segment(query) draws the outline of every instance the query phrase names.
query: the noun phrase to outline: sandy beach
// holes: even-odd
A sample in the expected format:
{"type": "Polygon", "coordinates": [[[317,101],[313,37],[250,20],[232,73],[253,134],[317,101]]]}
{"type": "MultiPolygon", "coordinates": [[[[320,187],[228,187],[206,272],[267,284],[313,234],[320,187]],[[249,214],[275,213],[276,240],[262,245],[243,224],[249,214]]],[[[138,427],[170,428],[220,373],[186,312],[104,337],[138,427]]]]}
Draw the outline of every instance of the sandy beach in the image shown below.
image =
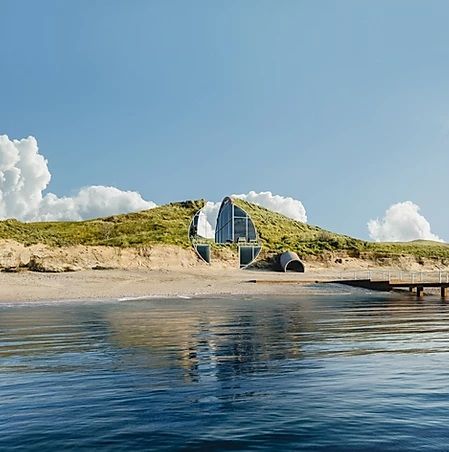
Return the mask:
{"type": "Polygon", "coordinates": [[[13,272],[0,271],[0,302],[19,302],[65,300],[94,300],[157,297],[176,297],[271,294],[276,295],[290,295],[323,292],[323,286],[317,286],[318,283],[347,279],[371,278],[384,280],[399,277],[410,278],[413,273],[417,278],[422,273],[438,277],[434,268],[413,268],[405,270],[391,267],[367,267],[365,262],[352,262],[350,268],[315,266],[304,273],[270,271],[258,269],[238,269],[221,265],[165,268],[160,267],[152,269],[146,268],[87,270],[63,272],[35,272],[26,270],[13,272]]]}
{"type": "Polygon", "coordinates": [[[89,270],[77,272],[55,273],[42,273],[26,271],[14,273],[0,272],[0,302],[9,302],[96,299],[108,299],[146,297],[175,297],[179,296],[269,294],[294,294],[317,290],[310,286],[317,281],[329,280],[336,276],[336,272],[328,271],[317,271],[306,273],[283,273],[254,270],[197,268],[181,270],[173,270],[162,269],[156,270],[125,270],[121,269],[103,270],[89,270]]]}
{"type": "Polygon", "coordinates": [[[331,255],[324,259],[305,261],[306,273],[269,271],[260,269],[238,269],[235,256],[223,256],[211,265],[204,265],[192,250],[171,246],[154,246],[144,252],[140,249],[93,246],[54,247],[35,245],[28,247],[10,240],[0,241],[0,302],[114,299],[144,297],[165,297],[270,294],[294,294],[320,291],[314,283],[326,281],[359,277],[368,278],[371,272],[383,273],[382,278],[386,280],[388,271],[420,272],[425,271],[436,271],[435,263],[431,262],[421,265],[413,258],[403,257],[393,266],[378,266],[375,261],[352,258],[345,255],[331,255]]]}

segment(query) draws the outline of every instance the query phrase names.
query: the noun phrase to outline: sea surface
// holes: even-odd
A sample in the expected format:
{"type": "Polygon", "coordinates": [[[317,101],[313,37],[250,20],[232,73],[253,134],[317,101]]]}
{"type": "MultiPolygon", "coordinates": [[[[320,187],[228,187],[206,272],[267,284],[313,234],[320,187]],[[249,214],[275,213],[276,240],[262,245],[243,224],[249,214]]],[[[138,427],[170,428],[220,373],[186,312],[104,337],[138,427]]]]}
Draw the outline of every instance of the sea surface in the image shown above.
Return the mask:
{"type": "Polygon", "coordinates": [[[418,301],[410,294],[383,294],[332,287],[316,295],[281,297],[245,297],[194,299],[159,299],[98,302],[67,302],[0,306],[0,451],[141,450],[449,450],[449,304],[434,296],[418,301]]]}

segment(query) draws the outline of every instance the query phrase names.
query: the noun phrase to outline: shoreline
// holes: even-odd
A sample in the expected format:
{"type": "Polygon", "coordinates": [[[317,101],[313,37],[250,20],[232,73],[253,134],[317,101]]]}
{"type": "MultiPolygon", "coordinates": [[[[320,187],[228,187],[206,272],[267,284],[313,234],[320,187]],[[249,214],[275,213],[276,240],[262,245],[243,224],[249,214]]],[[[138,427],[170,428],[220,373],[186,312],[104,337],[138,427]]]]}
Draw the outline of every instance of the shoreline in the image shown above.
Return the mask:
{"type": "Polygon", "coordinates": [[[216,268],[207,268],[140,270],[113,269],[103,270],[86,270],[77,272],[55,273],[44,273],[25,271],[12,273],[0,271],[0,304],[64,301],[85,301],[130,300],[154,298],[176,298],[236,296],[267,295],[295,295],[322,292],[312,285],[329,279],[333,272],[325,271],[315,271],[307,273],[284,273],[259,270],[248,270],[216,268]],[[253,282],[259,280],[258,284],[253,282]]]}
{"type": "MultiPolygon", "coordinates": [[[[26,271],[12,272],[0,272],[0,305],[5,304],[42,302],[46,303],[68,301],[127,301],[156,298],[167,299],[184,299],[208,297],[253,296],[272,296],[317,295],[332,292],[331,285],[325,290],[320,283],[340,280],[343,274],[349,280],[355,273],[363,277],[370,272],[387,275],[390,271],[397,272],[397,269],[378,268],[369,270],[361,269],[348,271],[342,274],[341,269],[329,268],[317,268],[301,273],[286,273],[256,269],[243,269],[212,267],[192,267],[168,269],[125,269],[85,270],[76,272],[46,273],[26,271]]],[[[341,292],[349,291],[348,285],[344,287],[341,292]]]]}

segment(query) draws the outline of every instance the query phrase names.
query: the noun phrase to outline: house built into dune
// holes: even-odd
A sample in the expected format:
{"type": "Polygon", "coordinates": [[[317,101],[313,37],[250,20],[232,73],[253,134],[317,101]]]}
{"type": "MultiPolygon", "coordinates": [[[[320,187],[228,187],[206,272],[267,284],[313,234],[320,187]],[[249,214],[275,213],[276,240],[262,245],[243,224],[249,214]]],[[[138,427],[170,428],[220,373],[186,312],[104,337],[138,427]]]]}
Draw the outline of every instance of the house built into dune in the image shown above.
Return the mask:
{"type": "Polygon", "coordinates": [[[261,250],[261,245],[257,233],[256,227],[247,212],[240,207],[236,205],[231,197],[225,197],[222,202],[217,217],[215,232],[215,241],[211,240],[207,241],[202,237],[198,235],[199,225],[202,219],[201,215],[201,211],[197,212],[193,218],[190,226],[189,235],[195,250],[200,257],[206,262],[210,263],[211,259],[211,242],[223,246],[228,246],[233,245],[238,247],[239,261],[240,268],[245,268],[255,261],[261,250]]]}
{"type": "Polygon", "coordinates": [[[230,197],[226,197],[222,202],[218,215],[215,232],[215,242],[223,244],[230,243],[237,243],[241,242],[246,243],[257,242],[257,233],[253,222],[247,213],[241,208],[236,205],[230,197]]]}

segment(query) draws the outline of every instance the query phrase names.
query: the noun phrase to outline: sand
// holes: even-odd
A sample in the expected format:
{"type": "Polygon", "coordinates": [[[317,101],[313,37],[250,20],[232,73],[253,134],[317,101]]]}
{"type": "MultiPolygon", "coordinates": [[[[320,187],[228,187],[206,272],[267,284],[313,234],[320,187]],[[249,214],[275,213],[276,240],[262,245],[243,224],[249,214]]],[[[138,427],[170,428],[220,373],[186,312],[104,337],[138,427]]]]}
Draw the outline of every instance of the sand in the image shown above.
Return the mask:
{"type": "Polygon", "coordinates": [[[282,273],[274,271],[252,270],[241,270],[237,268],[237,258],[235,254],[223,252],[210,266],[201,261],[193,250],[167,245],[158,245],[142,248],[118,248],[102,246],[81,246],[51,247],[40,244],[27,247],[13,240],[0,240],[0,302],[113,299],[147,297],[170,297],[269,294],[294,294],[320,291],[314,283],[342,278],[370,277],[371,272],[381,273],[381,279],[387,279],[389,271],[411,272],[434,271],[439,269],[433,261],[418,263],[415,258],[405,257],[396,260],[393,267],[369,260],[334,254],[324,255],[305,261],[306,273],[282,273]]]}
{"type": "Polygon", "coordinates": [[[269,294],[292,294],[312,292],[315,281],[331,279],[336,276],[335,272],[327,271],[303,273],[283,273],[254,270],[196,268],[184,270],[179,269],[173,270],[125,270],[121,269],[105,270],[89,270],[77,272],[55,273],[44,273],[25,271],[14,273],[0,272],[0,302],[46,301],[55,300],[86,300],[117,299],[147,297],[169,297],[269,294]]]}
{"type": "Polygon", "coordinates": [[[11,241],[3,241],[0,245],[0,276],[0,302],[11,302],[65,300],[93,300],[156,297],[178,297],[269,294],[273,295],[315,293],[323,289],[314,283],[341,279],[368,278],[377,272],[377,279],[389,279],[388,272],[408,272],[435,271],[434,264],[423,266],[409,259],[394,267],[376,266],[373,261],[351,258],[305,261],[306,273],[286,273],[258,270],[240,270],[233,259],[222,258],[210,266],[201,262],[192,250],[184,250],[178,247],[158,246],[147,249],[114,249],[110,247],[75,247],[53,248],[38,245],[28,248],[11,241]]]}

